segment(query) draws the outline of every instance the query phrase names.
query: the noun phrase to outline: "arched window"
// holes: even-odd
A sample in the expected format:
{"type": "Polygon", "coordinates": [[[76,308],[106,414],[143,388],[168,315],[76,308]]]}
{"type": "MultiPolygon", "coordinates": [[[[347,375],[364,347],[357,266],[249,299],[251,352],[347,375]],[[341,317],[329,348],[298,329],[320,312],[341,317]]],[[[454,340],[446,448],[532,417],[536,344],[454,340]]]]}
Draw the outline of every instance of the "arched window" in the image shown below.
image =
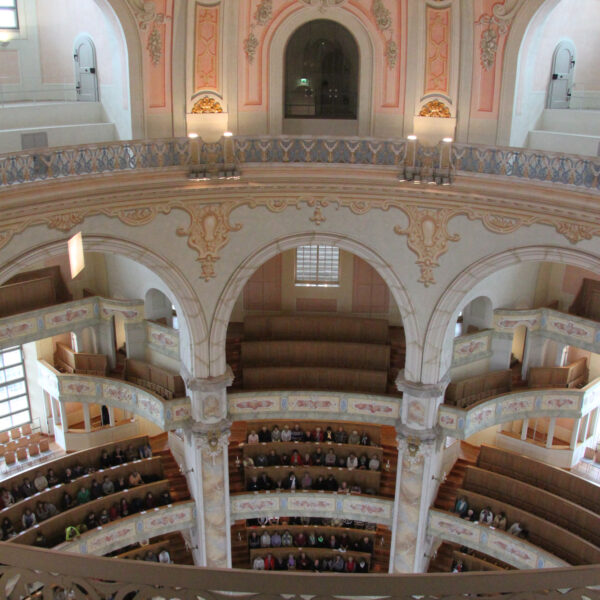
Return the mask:
{"type": "Polygon", "coordinates": [[[342,25],[326,19],[319,19],[305,24],[297,29],[291,37],[286,48],[285,65],[285,118],[357,119],[358,103],[358,46],[351,33],[342,25]]]}

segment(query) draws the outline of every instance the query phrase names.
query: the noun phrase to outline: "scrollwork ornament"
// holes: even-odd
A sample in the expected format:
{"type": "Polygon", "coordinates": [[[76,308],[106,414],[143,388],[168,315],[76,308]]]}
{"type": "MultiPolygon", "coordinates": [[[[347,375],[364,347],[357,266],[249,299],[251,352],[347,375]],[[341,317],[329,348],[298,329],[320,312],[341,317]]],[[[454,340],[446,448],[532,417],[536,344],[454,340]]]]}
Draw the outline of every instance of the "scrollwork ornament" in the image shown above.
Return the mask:
{"type": "Polygon", "coordinates": [[[326,12],[327,8],[336,7],[343,5],[347,0],[299,0],[304,4],[310,6],[318,6],[321,13],[322,12],[326,12]]]}
{"type": "Polygon", "coordinates": [[[147,48],[149,52],[152,64],[156,66],[159,64],[162,57],[162,38],[158,28],[155,23],[148,37],[147,44],[147,48]]]}
{"type": "MultiPolygon", "coordinates": [[[[565,222],[558,222],[555,226],[557,232],[565,236],[568,241],[572,244],[576,244],[583,240],[588,240],[592,239],[594,232],[593,228],[585,225],[565,222]]],[[[598,231],[596,228],[596,234],[598,231]]]]}
{"type": "Polygon", "coordinates": [[[263,26],[267,24],[271,18],[273,9],[272,0],[262,0],[257,6],[254,18],[258,25],[263,26]]]}
{"type": "Polygon", "coordinates": [[[487,14],[482,15],[476,23],[483,26],[480,42],[480,57],[481,63],[485,70],[491,70],[495,64],[495,60],[499,44],[499,38],[507,33],[510,28],[511,23],[517,11],[524,0],[504,0],[504,2],[498,2],[493,6],[491,15],[487,14]]]}
{"type": "Polygon", "coordinates": [[[398,49],[397,45],[395,41],[390,39],[386,44],[385,54],[388,64],[390,68],[395,68],[397,63],[398,55],[398,49]]]}
{"type": "Polygon", "coordinates": [[[151,223],[157,215],[157,209],[153,207],[142,207],[140,208],[126,209],[116,212],[115,215],[125,224],[131,226],[139,226],[151,223]]]}
{"type": "Polygon", "coordinates": [[[439,266],[438,260],[447,250],[448,241],[460,241],[460,234],[450,234],[447,229],[449,220],[460,211],[452,209],[436,209],[413,206],[406,206],[403,210],[407,213],[409,220],[409,225],[406,229],[398,226],[394,228],[395,233],[408,236],[408,246],[418,257],[416,264],[420,266],[421,276],[418,281],[422,283],[427,287],[435,282],[433,271],[435,267],[439,266]]]}
{"type": "Polygon", "coordinates": [[[83,215],[75,213],[70,213],[66,214],[57,215],[53,216],[48,219],[48,227],[51,229],[56,229],[60,231],[67,232],[73,228],[73,227],[82,223],[84,219],[83,215]]]}
{"type": "Polygon", "coordinates": [[[256,36],[251,30],[248,36],[243,43],[244,51],[247,57],[248,63],[252,64],[255,58],[257,47],[258,49],[259,42],[256,36]]]}
{"type": "Polygon", "coordinates": [[[372,13],[375,19],[375,21],[379,30],[384,31],[390,28],[392,24],[392,20],[390,12],[385,6],[382,0],[373,0],[372,5],[372,13]]]}

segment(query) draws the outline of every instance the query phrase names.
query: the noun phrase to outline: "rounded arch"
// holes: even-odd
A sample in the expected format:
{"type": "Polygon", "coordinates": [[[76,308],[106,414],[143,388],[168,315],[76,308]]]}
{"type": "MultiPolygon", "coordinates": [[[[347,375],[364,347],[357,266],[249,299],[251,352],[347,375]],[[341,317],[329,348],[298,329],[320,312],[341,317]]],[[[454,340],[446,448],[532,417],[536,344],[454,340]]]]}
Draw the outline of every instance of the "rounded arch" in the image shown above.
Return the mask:
{"type": "Polygon", "coordinates": [[[126,3],[121,0],[94,0],[99,7],[105,12],[110,11],[119,23],[124,38],[127,55],[127,67],[129,87],[129,97],[131,116],[132,139],[146,138],[144,93],[143,78],[143,58],[142,45],[136,20],[126,3]]]}
{"type": "Polygon", "coordinates": [[[304,10],[298,10],[287,17],[274,31],[268,45],[267,59],[269,72],[268,105],[268,130],[270,135],[281,135],[283,123],[284,88],[280,83],[284,81],[285,63],[285,49],[290,38],[299,27],[313,20],[322,19],[331,20],[338,23],[344,27],[351,33],[359,48],[358,136],[370,136],[372,129],[372,80],[375,67],[373,44],[370,36],[364,24],[350,12],[344,9],[333,10],[327,11],[324,16],[316,7],[304,10]]]}
{"type": "Polygon", "coordinates": [[[553,262],[571,265],[596,272],[600,270],[600,258],[589,253],[566,248],[537,246],[532,246],[507,250],[501,253],[486,257],[474,263],[457,276],[440,297],[428,325],[425,337],[428,343],[424,346],[421,379],[422,383],[437,383],[447,372],[451,365],[454,328],[460,307],[470,300],[469,293],[476,285],[487,277],[504,268],[524,262],[553,262]]]}
{"type": "MultiPolygon", "coordinates": [[[[167,261],[151,249],[132,242],[107,236],[83,236],[85,251],[120,255],[142,265],[157,275],[164,283],[170,292],[170,296],[180,312],[182,321],[185,325],[188,333],[187,343],[181,340],[180,358],[184,367],[192,377],[208,377],[208,364],[204,357],[208,356],[207,340],[208,330],[202,308],[192,287],[176,265],[167,261]]],[[[59,240],[31,248],[4,264],[0,269],[0,282],[5,280],[49,257],[64,255],[66,251],[66,240],[59,240]]]]}
{"type": "Polygon", "coordinates": [[[467,303],[462,305],[462,309],[463,323],[467,331],[469,326],[471,325],[479,329],[484,329],[492,327],[493,323],[493,307],[492,300],[488,297],[484,295],[480,295],[467,303]]]}
{"type": "Polygon", "coordinates": [[[526,36],[533,21],[550,13],[562,0],[529,0],[521,6],[512,22],[505,46],[502,74],[502,85],[500,93],[500,97],[496,140],[498,145],[505,146],[510,145],[516,96],[520,74],[521,49],[526,36]]]}
{"type": "Polygon", "coordinates": [[[386,282],[401,314],[406,340],[406,352],[405,375],[408,380],[418,380],[421,356],[421,338],[414,308],[406,289],[391,267],[381,256],[361,243],[340,235],[311,232],[293,235],[271,242],[246,258],[231,276],[220,296],[210,332],[210,374],[215,377],[225,372],[226,366],[225,347],[227,329],[233,308],[247,281],[257,268],[276,255],[304,244],[319,244],[336,246],[359,257],[371,265],[386,282]]]}

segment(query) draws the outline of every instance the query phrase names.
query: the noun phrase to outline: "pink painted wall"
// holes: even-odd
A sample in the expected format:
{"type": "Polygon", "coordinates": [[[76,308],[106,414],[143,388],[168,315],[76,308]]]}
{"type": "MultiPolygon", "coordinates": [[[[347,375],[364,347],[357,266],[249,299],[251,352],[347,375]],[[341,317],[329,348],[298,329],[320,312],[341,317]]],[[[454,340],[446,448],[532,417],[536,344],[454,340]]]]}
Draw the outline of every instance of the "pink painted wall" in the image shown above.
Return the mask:
{"type": "Polygon", "coordinates": [[[575,296],[579,292],[584,278],[596,280],[596,281],[600,280],[600,275],[596,273],[572,266],[567,266],[565,269],[561,288],[562,292],[575,296]]]}

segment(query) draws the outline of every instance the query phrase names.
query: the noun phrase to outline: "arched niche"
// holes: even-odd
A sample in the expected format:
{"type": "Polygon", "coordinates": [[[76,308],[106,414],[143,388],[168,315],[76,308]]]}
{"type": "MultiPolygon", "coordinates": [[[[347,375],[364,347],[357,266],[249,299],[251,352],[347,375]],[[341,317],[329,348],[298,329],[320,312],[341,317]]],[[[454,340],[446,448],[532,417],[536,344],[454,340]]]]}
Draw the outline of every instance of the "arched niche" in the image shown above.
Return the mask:
{"type": "MultiPolygon", "coordinates": [[[[84,236],[84,251],[119,256],[143,266],[145,270],[153,275],[153,285],[148,284],[147,288],[154,287],[172,299],[180,319],[180,356],[182,367],[190,376],[203,378],[208,376],[208,349],[207,344],[208,330],[203,310],[191,285],[175,264],[169,262],[149,248],[121,239],[112,238],[107,236],[84,236]]],[[[6,261],[0,270],[0,282],[52,257],[65,255],[66,243],[65,239],[30,248],[11,260],[6,261]]],[[[141,293],[142,299],[147,290],[142,288],[141,293]]]]}
{"type": "Polygon", "coordinates": [[[491,298],[484,296],[478,296],[462,308],[463,323],[464,331],[467,332],[470,326],[479,329],[486,329],[492,327],[493,323],[493,308],[491,298]]]}
{"type": "Polygon", "coordinates": [[[167,295],[161,291],[155,288],[151,288],[146,291],[144,299],[144,307],[146,319],[156,321],[170,327],[177,329],[174,325],[173,320],[173,303],[167,295]]]}
{"type": "Polygon", "coordinates": [[[225,353],[227,329],[234,306],[248,280],[257,269],[271,258],[285,251],[307,244],[319,244],[336,246],[359,257],[370,265],[386,283],[401,315],[406,341],[405,377],[409,380],[417,380],[421,362],[421,350],[419,330],[414,307],[404,286],[394,271],[377,253],[360,243],[349,238],[331,234],[306,233],[291,236],[274,241],[246,258],[231,276],[220,297],[212,324],[210,335],[210,374],[215,377],[225,372],[226,366],[226,357],[225,353]]]}
{"type": "MultiPolygon", "coordinates": [[[[285,75],[285,51],[288,43],[294,32],[307,23],[317,19],[323,19],[323,14],[316,8],[312,8],[295,12],[282,22],[274,32],[270,41],[268,54],[269,84],[268,96],[269,102],[269,135],[279,135],[283,134],[284,108],[284,88],[283,83],[285,75]]],[[[372,108],[373,76],[375,69],[373,44],[365,27],[354,15],[344,9],[338,9],[326,12],[326,18],[340,24],[352,35],[358,46],[359,52],[358,111],[357,115],[358,119],[356,135],[363,136],[370,136],[372,129],[372,108]]],[[[326,121],[316,121],[320,126],[320,130],[327,134],[325,126],[326,121]]]]}
{"type": "MultiPolygon", "coordinates": [[[[482,259],[474,263],[458,275],[441,296],[435,308],[426,333],[427,343],[424,348],[423,357],[423,369],[420,380],[425,383],[436,383],[447,373],[451,365],[455,325],[460,309],[482,293],[475,287],[491,276],[496,275],[503,269],[520,264],[532,264],[554,263],[570,265],[594,272],[600,271],[600,258],[589,253],[568,248],[533,246],[513,249],[482,259]]],[[[517,295],[515,308],[529,308],[517,295]]]]}

